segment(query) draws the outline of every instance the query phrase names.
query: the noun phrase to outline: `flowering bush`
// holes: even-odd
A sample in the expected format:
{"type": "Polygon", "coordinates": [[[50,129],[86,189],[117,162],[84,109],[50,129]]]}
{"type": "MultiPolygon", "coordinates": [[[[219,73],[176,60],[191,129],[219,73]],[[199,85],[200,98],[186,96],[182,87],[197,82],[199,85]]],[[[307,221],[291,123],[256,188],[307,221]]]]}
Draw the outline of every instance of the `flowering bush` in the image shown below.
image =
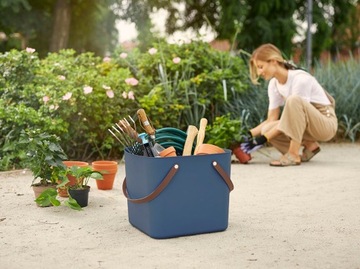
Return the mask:
{"type": "Polygon", "coordinates": [[[112,125],[128,115],[134,117],[138,108],[144,108],[156,128],[168,126],[176,127],[186,130],[188,124],[198,125],[201,117],[207,117],[210,123],[221,111],[222,104],[233,97],[232,92],[243,92],[247,86],[242,82],[246,76],[245,66],[240,59],[229,54],[213,50],[205,43],[195,42],[190,44],[176,45],[160,43],[142,53],[137,50],[130,52],[119,50],[104,58],[96,57],[91,53],[76,54],[74,50],[64,50],[57,53],[50,53],[45,59],[39,59],[35,50],[30,48],[22,51],[14,51],[0,55],[0,106],[0,122],[2,126],[10,126],[0,130],[0,170],[21,166],[22,153],[16,149],[18,134],[23,129],[40,129],[60,137],[62,147],[70,159],[92,160],[100,158],[121,158],[123,147],[107,132],[112,125]]]}
{"type": "Polygon", "coordinates": [[[64,50],[57,54],[50,54],[44,61],[36,81],[39,98],[46,98],[43,106],[52,117],[62,118],[66,132],[61,133],[67,144],[63,143],[64,150],[73,158],[89,159],[98,157],[105,158],[117,153],[112,150],[121,151],[119,147],[114,146],[113,140],[106,129],[118,121],[122,115],[134,114],[138,106],[133,89],[136,84],[132,78],[128,84],[130,73],[127,69],[119,68],[109,57],[102,59],[95,57],[90,53],[86,53],[76,56],[73,50],[64,50]]]}
{"type": "Polygon", "coordinates": [[[201,117],[206,117],[210,122],[217,116],[222,113],[223,104],[234,98],[235,94],[245,91],[247,87],[247,71],[243,61],[239,58],[227,53],[214,50],[208,44],[201,42],[195,42],[179,45],[169,44],[160,42],[141,55],[136,49],[129,54],[119,50],[114,57],[120,66],[129,68],[135,78],[139,79],[138,100],[140,104],[148,113],[156,128],[171,126],[186,129],[189,124],[198,125],[201,117]]]}

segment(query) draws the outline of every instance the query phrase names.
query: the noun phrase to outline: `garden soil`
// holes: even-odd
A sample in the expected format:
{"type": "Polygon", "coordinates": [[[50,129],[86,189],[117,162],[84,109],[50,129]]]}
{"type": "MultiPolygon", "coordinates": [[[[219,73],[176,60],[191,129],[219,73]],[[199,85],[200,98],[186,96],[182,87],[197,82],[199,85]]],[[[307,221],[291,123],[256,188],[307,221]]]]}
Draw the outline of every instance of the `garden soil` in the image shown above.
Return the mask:
{"type": "Polygon", "coordinates": [[[285,167],[272,167],[267,163],[280,155],[272,148],[264,148],[254,153],[252,161],[247,165],[236,163],[231,164],[231,178],[236,188],[230,193],[229,216],[229,225],[226,231],[160,240],[151,238],[135,228],[128,221],[127,202],[120,187],[125,176],[125,162],[120,162],[114,189],[109,191],[97,190],[95,181],[91,182],[91,187],[89,206],[78,212],[64,206],[40,208],[35,205],[31,185],[32,177],[29,171],[0,172],[0,269],[47,268],[57,269],[116,268],[156,268],[160,269],[193,268],[197,269],[226,268],[344,268],[354,269],[360,268],[360,144],[338,144],[328,143],[321,146],[322,150],[314,159],[299,166],[285,167]]]}

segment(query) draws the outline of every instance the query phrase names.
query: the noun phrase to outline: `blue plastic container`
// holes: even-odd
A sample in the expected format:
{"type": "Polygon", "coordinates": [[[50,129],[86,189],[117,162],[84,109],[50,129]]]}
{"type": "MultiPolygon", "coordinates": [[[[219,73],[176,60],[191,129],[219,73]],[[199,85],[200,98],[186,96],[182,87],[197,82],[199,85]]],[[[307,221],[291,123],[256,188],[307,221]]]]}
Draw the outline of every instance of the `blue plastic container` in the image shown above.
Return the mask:
{"type": "Polygon", "coordinates": [[[162,158],[146,157],[132,154],[125,149],[125,161],[126,179],[123,185],[124,194],[128,197],[128,211],[129,221],[132,225],[153,238],[167,238],[220,231],[225,230],[228,226],[229,194],[233,187],[230,177],[231,161],[231,152],[227,149],[225,153],[193,156],[183,156],[162,158]],[[160,193],[150,201],[141,202],[142,198],[148,196],[156,190],[160,193]],[[165,178],[169,182],[167,186],[162,186],[165,178]],[[167,176],[169,172],[175,175],[167,176]],[[218,169],[223,171],[222,176],[218,169]],[[162,190],[156,189],[160,186],[162,190]]]}

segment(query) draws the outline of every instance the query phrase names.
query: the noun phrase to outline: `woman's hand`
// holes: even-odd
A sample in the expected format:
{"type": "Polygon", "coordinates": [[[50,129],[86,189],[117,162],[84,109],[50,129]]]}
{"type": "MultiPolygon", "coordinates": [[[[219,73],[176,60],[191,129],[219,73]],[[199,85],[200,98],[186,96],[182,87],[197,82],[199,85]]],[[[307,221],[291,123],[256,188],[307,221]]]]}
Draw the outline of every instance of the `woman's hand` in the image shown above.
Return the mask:
{"type": "Polygon", "coordinates": [[[240,147],[245,153],[249,154],[261,148],[267,141],[267,140],[266,136],[262,135],[261,136],[249,139],[250,140],[243,142],[245,143],[241,143],[240,147]]]}

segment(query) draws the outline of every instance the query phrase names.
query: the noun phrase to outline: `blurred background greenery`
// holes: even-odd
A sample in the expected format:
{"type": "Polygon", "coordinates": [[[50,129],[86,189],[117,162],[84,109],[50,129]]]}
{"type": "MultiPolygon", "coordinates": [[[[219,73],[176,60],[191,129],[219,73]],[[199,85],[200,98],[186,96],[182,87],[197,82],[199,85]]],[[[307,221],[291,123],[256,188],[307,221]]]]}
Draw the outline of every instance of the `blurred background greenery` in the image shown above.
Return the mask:
{"type": "MultiPolygon", "coordinates": [[[[294,47],[305,48],[304,32],[306,25],[308,0],[295,0],[291,1],[277,0],[175,0],[169,1],[157,0],[9,0],[0,0],[0,31],[2,35],[0,39],[0,51],[6,51],[12,48],[23,49],[27,47],[35,47],[41,58],[49,52],[55,52],[61,49],[71,48],[78,52],[93,52],[97,55],[102,56],[113,51],[118,45],[118,34],[122,35],[121,30],[116,28],[116,21],[123,20],[134,23],[138,33],[137,40],[139,49],[145,50],[155,41],[165,36],[154,31],[154,24],[151,15],[160,10],[166,10],[165,27],[165,35],[169,35],[179,31],[190,29],[197,31],[204,27],[210,29],[214,33],[217,40],[230,40],[236,49],[251,51],[261,44],[269,42],[274,44],[284,51],[288,56],[292,55],[294,47]]],[[[313,46],[312,48],[314,59],[318,58],[322,52],[329,51],[334,58],[340,50],[353,51],[359,48],[360,27],[359,22],[359,5],[358,0],[313,0],[312,17],[313,46]]]]}

